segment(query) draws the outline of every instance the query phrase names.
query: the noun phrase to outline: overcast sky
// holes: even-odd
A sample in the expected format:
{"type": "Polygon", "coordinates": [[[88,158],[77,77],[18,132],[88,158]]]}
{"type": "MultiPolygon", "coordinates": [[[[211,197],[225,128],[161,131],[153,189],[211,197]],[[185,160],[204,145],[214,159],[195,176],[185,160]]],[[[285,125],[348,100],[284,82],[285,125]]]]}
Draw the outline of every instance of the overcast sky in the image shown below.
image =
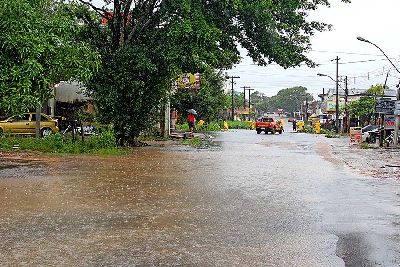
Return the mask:
{"type": "MultiPolygon", "coordinates": [[[[361,36],[379,46],[392,60],[394,64],[400,68],[400,46],[399,39],[400,20],[396,17],[399,16],[400,0],[352,0],[352,4],[345,4],[337,0],[331,0],[331,8],[322,7],[310,15],[313,20],[323,21],[333,25],[333,30],[329,32],[317,33],[312,40],[312,52],[308,55],[313,61],[321,65],[317,68],[311,69],[304,66],[292,69],[285,70],[273,64],[267,67],[254,66],[249,58],[244,58],[242,63],[228,71],[228,75],[240,76],[234,87],[236,91],[244,91],[239,87],[248,86],[269,96],[275,95],[279,90],[295,86],[305,86],[315,97],[322,92],[323,88],[335,88],[335,84],[329,77],[319,77],[316,73],[322,73],[335,78],[336,72],[336,64],[330,60],[340,57],[339,76],[349,76],[349,88],[366,89],[372,85],[379,83],[383,84],[387,73],[390,69],[388,84],[390,88],[395,88],[400,76],[392,67],[390,63],[375,46],[357,40],[356,36],[361,36]]],[[[227,84],[227,89],[231,88],[231,84],[227,84]]]]}

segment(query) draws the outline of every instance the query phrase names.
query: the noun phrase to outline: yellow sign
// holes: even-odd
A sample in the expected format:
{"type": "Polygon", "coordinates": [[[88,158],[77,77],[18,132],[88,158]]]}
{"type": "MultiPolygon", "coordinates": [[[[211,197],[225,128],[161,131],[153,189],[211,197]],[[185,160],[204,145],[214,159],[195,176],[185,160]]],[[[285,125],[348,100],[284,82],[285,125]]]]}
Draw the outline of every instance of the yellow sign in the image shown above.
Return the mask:
{"type": "Polygon", "coordinates": [[[194,74],[190,73],[187,73],[179,75],[178,79],[177,84],[178,89],[185,89],[194,90],[198,90],[200,89],[200,85],[201,77],[200,73],[196,73],[194,74]]]}

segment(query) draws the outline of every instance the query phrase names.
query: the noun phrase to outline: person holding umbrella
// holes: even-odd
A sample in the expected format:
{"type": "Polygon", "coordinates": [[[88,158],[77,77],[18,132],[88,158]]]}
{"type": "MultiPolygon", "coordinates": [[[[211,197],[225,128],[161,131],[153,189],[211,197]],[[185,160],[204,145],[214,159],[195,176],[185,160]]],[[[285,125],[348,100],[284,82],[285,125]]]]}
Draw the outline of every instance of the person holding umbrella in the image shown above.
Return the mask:
{"type": "Polygon", "coordinates": [[[189,126],[189,131],[192,132],[193,132],[195,128],[195,124],[196,118],[195,120],[195,115],[197,115],[197,113],[194,109],[190,109],[186,111],[189,113],[187,117],[187,121],[189,126]]]}

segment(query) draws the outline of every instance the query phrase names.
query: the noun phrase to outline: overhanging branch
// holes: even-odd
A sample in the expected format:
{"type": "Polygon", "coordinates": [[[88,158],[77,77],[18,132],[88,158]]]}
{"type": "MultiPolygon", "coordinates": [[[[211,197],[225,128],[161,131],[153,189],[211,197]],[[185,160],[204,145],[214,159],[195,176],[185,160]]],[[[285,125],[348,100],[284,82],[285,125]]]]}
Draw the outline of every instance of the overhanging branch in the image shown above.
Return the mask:
{"type": "Polygon", "coordinates": [[[80,2],[85,5],[89,6],[98,14],[103,17],[104,17],[107,11],[101,8],[99,8],[95,6],[91,3],[83,0],[77,0],[80,2]]]}

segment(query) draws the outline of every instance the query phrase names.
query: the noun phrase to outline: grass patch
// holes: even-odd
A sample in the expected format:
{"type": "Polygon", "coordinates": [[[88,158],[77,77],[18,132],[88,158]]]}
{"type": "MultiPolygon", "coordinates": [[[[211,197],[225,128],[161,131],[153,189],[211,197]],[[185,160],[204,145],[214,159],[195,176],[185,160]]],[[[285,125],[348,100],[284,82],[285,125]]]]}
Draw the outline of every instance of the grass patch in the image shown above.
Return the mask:
{"type": "Polygon", "coordinates": [[[361,143],[361,148],[364,149],[371,149],[372,148],[368,143],[364,142],[361,143]]]}
{"type": "Polygon", "coordinates": [[[199,149],[203,148],[207,148],[212,146],[212,141],[198,137],[194,137],[194,138],[182,140],[182,144],[186,145],[190,145],[191,146],[199,149]]]}
{"type": "Polygon", "coordinates": [[[42,138],[22,137],[15,136],[5,137],[0,137],[0,150],[15,150],[16,147],[21,150],[33,151],[37,151],[49,153],[70,154],[78,154],[87,153],[98,154],[113,155],[127,153],[124,151],[116,148],[115,138],[112,129],[108,129],[95,136],[92,136],[83,141],[78,140],[74,142],[59,133],[42,138]]]}
{"type": "MultiPolygon", "coordinates": [[[[224,121],[215,121],[217,122],[206,123],[202,124],[204,125],[196,124],[196,131],[199,132],[206,132],[221,131],[223,128],[224,121]]],[[[251,122],[249,121],[226,121],[229,129],[251,129],[251,122]]],[[[189,128],[187,123],[183,123],[185,124],[180,124],[176,125],[176,129],[178,130],[189,131],[189,128]]]]}
{"type": "Polygon", "coordinates": [[[231,129],[250,129],[250,121],[227,121],[228,125],[228,128],[231,129]]]}

